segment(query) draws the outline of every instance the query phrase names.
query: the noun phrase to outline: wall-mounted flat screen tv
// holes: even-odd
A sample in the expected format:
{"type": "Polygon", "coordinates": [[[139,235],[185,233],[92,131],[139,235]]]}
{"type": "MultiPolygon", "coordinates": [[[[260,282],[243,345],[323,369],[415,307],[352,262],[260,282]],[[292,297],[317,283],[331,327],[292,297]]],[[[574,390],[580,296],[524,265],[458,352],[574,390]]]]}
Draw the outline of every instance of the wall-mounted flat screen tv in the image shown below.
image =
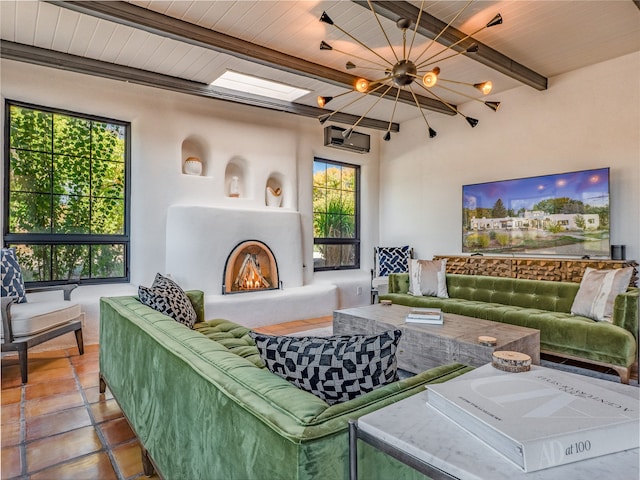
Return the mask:
{"type": "Polygon", "coordinates": [[[609,257],[610,247],[610,212],[609,167],[565,173],[490,182],[463,186],[463,252],[497,254],[521,254],[567,256],[609,257]]]}

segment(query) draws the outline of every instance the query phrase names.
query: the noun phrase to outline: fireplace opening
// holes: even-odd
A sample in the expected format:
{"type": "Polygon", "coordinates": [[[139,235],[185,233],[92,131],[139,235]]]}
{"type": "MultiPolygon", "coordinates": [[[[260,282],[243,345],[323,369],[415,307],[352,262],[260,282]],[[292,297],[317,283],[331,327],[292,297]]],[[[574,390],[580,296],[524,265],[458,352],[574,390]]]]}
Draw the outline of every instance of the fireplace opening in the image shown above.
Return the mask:
{"type": "Polygon", "coordinates": [[[254,240],[240,242],[229,255],[226,262],[223,279],[222,293],[226,294],[279,289],[281,286],[279,281],[277,264],[274,255],[268,246],[262,242],[254,240]]]}

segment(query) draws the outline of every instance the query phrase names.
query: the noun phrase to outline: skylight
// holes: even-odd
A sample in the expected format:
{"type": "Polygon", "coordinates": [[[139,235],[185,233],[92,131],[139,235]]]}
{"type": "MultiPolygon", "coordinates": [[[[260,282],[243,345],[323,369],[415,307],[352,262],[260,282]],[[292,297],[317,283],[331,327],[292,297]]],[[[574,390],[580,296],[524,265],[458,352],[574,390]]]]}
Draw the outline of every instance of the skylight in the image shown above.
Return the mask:
{"type": "Polygon", "coordinates": [[[211,85],[251,94],[287,101],[293,101],[309,93],[310,90],[303,89],[277,82],[228,70],[224,74],[217,78],[211,85]]]}

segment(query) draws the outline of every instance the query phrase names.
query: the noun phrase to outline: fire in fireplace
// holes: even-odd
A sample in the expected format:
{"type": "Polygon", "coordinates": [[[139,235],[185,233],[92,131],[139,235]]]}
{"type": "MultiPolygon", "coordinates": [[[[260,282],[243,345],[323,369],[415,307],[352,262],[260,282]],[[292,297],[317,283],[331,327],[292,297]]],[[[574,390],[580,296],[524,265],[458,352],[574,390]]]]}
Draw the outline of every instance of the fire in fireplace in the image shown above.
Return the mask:
{"type": "Polygon", "coordinates": [[[240,242],[231,252],[226,261],[223,279],[222,293],[224,294],[279,289],[280,285],[276,260],[270,248],[262,242],[254,240],[240,242]]]}

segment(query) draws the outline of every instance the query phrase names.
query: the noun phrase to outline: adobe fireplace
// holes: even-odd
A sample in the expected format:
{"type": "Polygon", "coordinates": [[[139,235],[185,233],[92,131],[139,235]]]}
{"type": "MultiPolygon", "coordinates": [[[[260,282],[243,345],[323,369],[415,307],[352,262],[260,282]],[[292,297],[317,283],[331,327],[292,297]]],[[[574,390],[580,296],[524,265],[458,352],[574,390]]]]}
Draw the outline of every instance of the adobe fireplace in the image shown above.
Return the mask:
{"type": "Polygon", "coordinates": [[[238,293],[279,289],[281,285],[279,280],[276,260],[271,250],[265,243],[255,240],[249,240],[239,243],[230,253],[225,264],[222,289],[222,294],[238,293]]]}

